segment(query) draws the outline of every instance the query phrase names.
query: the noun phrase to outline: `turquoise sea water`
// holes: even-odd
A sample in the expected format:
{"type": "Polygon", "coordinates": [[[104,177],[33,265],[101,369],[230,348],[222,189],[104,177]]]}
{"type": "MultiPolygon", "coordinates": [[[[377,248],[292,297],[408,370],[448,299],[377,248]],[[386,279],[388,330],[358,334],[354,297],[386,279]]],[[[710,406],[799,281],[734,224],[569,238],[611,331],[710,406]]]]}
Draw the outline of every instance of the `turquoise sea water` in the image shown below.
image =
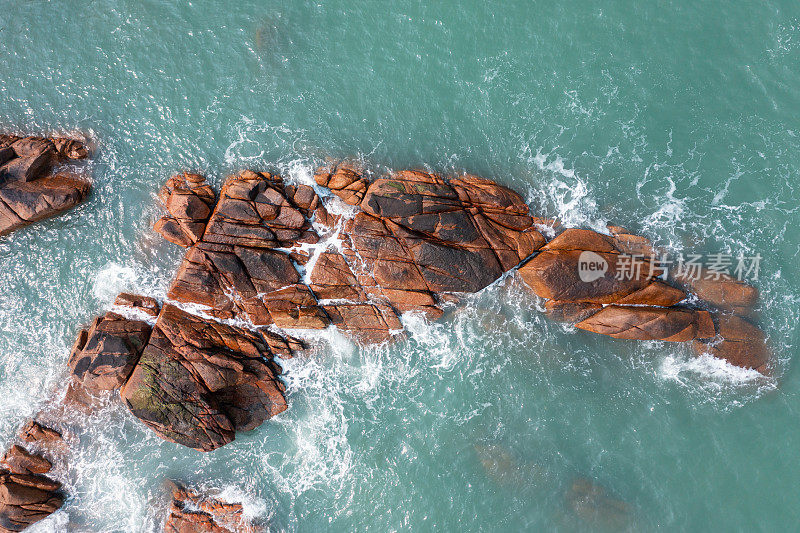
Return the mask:
{"type": "Polygon", "coordinates": [[[681,252],[762,254],[760,318],[778,362],[774,381],[692,357],[681,344],[614,341],[548,322],[513,277],[504,278],[434,325],[409,316],[410,339],[390,347],[359,350],[334,333],[322,334],[317,354],[285,362],[290,410],[225,448],[205,455],[159,440],[118,405],[92,415],[62,478],[70,495],[65,508],[35,528],[39,531],[150,531],[159,529],[167,506],[167,477],[223,490],[276,531],[437,531],[594,530],[603,524],[583,521],[572,513],[566,496],[574,478],[589,478],[629,505],[631,531],[792,531],[800,519],[798,330],[800,219],[800,11],[797,1],[401,2],[180,2],[128,0],[43,2],[38,0],[0,4],[0,127],[29,132],[83,132],[95,143],[94,193],[83,207],[0,240],[0,444],[4,448],[25,420],[45,404],[63,382],[66,357],[79,327],[106,308],[121,289],[163,297],[182,253],[149,230],[159,211],[154,195],[171,172],[201,170],[217,187],[228,173],[247,167],[276,170],[303,181],[325,157],[361,157],[378,167],[424,167],[443,172],[470,171],[523,192],[536,213],[584,228],[618,223],[681,252]]]}

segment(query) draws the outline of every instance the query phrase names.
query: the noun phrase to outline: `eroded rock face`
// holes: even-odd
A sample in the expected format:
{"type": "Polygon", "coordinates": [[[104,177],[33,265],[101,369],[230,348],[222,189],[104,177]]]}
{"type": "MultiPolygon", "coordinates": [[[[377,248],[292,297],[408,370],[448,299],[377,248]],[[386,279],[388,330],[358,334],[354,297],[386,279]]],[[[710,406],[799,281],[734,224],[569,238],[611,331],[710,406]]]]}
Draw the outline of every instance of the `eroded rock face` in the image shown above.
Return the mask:
{"type": "Polygon", "coordinates": [[[664,280],[663,271],[648,259],[658,255],[648,239],[628,233],[624,228],[609,226],[611,235],[604,235],[591,230],[567,229],[547,244],[529,261],[520,267],[519,275],[535,294],[546,300],[545,311],[552,319],[573,323],[581,329],[622,339],[675,341],[680,342],[693,341],[696,353],[709,353],[734,365],[768,373],[768,352],[763,332],[754,325],[736,314],[749,315],[757,302],[758,292],[754,287],[725,275],[711,276],[701,270],[698,279],[691,279],[685,274],[664,280]],[[581,269],[580,261],[596,263],[596,275],[586,275],[586,269],[581,269]],[[690,293],[696,297],[692,304],[684,303],[690,293]],[[638,255],[636,267],[632,267],[631,258],[638,255]]]}
{"type": "Polygon", "coordinates": [[[132,413],[165,439],[203,451],[210,451],[233,441],[236,431],[252,430],[267,419],[285,410],[287,406],[283,394],[284,387],[277,377],[281,369],[272,359],[272,353],[267,342],[257,333],[189,314],[171,305],[165,305],[159,316],[148,343],[130,377],[120,394],[132,413]]]}
{"type": "Polygon", "coordinates": [[[76,205],[85,199],[90,189],[90,182],[78,176],[67,174],[51,174],[51,170],[60,164],[74,160],[83,159],[89,155],[81,141],[69,139],[49,139],[38,137],[29,137],[21,138],[11,135],[0,135],[0,236],[36,221],[56,215],[76,205]]]}
{"type": "Polygon", "coordinates": [[[202,495],[195,491],[176,485],[172,494],[172,502],[164,529],[165,533],[255,533],[263,530],[253,525],[245,518],[242,505],[238,503],[230,503],[208,496],[202,495]]]}
{"type": "Polygon", "coordinates": [[[91,391],[116,390],[125,383],[132,372],[150,336],[151,326],[146,322],[139,320],[131,320],[109,311],[105,316],[96,318],[88,330],[81,330],[73,347],[68,363],[73,379],[77,380],[83,387],[91,391]]]}
{"type": "Polygon", "coordinates": [[[63,498],[58,492],[62,484],[40,475],[20,474],[0,470],[0,531],[21,531],[36,522],[42,520],[60,508],[63,503],[63,498]]]}
{"type": "MultiPolygon", "coordinates": [[[[59,492],[62,484],[43,475],[51,470],[52,466],[51,462],[39,454],[32,453],[20,445],[13,445],[4,455],[0,469],[0,532],[9,531],[21,531],[36,522],[42,520],[60,508],[63,503],[63,498],[59,492]]],[[[23,431],[23,438],[27,435],[38,440],[46,441],[55,438],[56,432],[38,425],[33,426],[29,425],[23,431]]]]}
{"type": "Polygon", "coordinates": [[[205,232],[206,224],[210,216],[216,200],[214,191],[206,182],[204,177],[198,174],[184,173],[170,178],[161,190],[159,196],[168,213],[157,222],[154,227],[165,239],[181,246],[187,247],[198,241],[205,232]]]}
{"type": "Polygon", "coordinates": [[[341,165],[318,173],[315,181],[360,210],[344,223],[326,211],[313,189],[305,185],[287,186],[279,176],[246,171],[227,180],[201,239],[188,251],[168,295],[178,301],[209,306],[213,315],[223,318],[241,317],[258,326],[274,325],[283,328],[321,329],[333,324],[357,340],[367,343],[383,342],[402,329],[398,315],[406,311],[420,311],[435,319],[441,315],[440,295],[452,292],[474,292],[487,286],[546,242],[536,229],[527,205],[515,192],[472,175],[449,180],[425,172],[399,172],[372,182],[353,167],[341,165]],[[339,236],[315,248],[321,238],[312,221],[326,238],[338,230],[339,236]]]}

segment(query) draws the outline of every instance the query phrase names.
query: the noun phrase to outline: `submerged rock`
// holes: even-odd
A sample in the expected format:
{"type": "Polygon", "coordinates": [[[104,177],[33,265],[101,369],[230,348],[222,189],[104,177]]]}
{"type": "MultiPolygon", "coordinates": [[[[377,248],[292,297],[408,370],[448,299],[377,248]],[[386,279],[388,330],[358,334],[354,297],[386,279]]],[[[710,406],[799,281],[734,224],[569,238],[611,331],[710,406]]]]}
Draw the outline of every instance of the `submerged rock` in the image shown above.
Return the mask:
{"type": "Polygon", "coordinates": [[[0,237],[33,222],[56,215],[82,202],[88,194],[90,185],[88,181],[79,176],[63,173],[52,174],[50,170],[59,165],[73,160],[84,159],[89,153],[81,142],[73,139],[50,139],[38,137],[29,137],[21,138],[11,135],[0,135],[0,237]]]}
{"type": "Polygon", "coordinates": [[[723,359],[736,366],[755,370],[768,376],[771,371],[769,363],[769,352],[763,331],[744,318],[734,315],[720,315],[718,319],[718,338],[705,340],[696,340],[693,346],[697,354],[707,353],[715,357],[723,359]]]}
{"type": "Polygon", "coordinates": [[[604,530],[615,531],[626,530],[630,528],[632,520],[630,505],[611,496],[605,488],[585,478],[578,478],[572,484],[566,495],[566,500],[569,508],[575,515],[587,524],[604,530]]]}
{"type": "Polygon", "coordinates": [[[172,501],[167,519],[164,528],[165,533],[256,533],[264,530],[249,522],[244,515],[243,506],[239,503],[230,503],[209,496],[205,496],[176,484],[172,493],[172,501]]]}

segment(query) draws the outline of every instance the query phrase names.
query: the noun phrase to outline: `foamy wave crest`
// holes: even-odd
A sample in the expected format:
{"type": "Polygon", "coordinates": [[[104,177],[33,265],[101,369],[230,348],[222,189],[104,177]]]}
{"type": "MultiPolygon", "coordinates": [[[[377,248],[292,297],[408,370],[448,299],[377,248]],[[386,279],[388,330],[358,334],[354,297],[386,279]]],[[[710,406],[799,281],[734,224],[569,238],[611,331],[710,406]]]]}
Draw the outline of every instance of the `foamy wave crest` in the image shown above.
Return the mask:
{"type": "Polygon", "coordinates": [[[521,156],[550,178],[547,182],[539,180],[529,188],[527,202],[534,206],[541,206],[545,212],[561,221],[565,227],[589,227],[603,233],[607,233],[606,222],[599,215],[596,201],[585,180],[579,177],[574,170],[566,167],[561,157],[556,154],[544,154],[539,147],[534,155],[529,146],[525,146],[521,156]]]}

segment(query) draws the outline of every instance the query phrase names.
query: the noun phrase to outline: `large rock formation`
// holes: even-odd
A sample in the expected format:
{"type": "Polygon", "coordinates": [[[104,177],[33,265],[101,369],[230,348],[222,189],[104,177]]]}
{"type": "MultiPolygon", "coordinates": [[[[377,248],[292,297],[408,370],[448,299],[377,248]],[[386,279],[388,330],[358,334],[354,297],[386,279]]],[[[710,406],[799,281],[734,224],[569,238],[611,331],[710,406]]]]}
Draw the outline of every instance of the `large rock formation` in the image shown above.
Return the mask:
{"type": "Polygon", "coordinates": [[[679,342],[692,341],[696,353],[709,353],[734,365],[768,373],[768,352],[763,332],[751,323],[732,313],[749,314],[757,301],[758,294],[756,289],[727,275],[711,275],[703,270],[690,277],[684,271],[670,277],[655,258],[661,256],[645,238],[627,233],[619,227],[609,227],[611,236],[584,229],[567,229],[546,245],[519,269],[519,275],[535,294],[546,300],[546,313],[556,320],[574,323],[577,328],[622,339],[675,341],[679,342]]]}
{"type": "Polygon", "coordinates": [[[422,172],[399,172],[371,182],[351,167],[342,165],[318,172],[315,181],[360,210],[345,222],[330,215],[312,188],[305,185],[287,186],[278,175],[246,171],[227,180],[203,235],[188,251],[168,295],[177,301],[207,305],[213,315],[224,318],[241,317],[256,326],[317,329],[333,324],[361,342],[383,342],[402,328],[398,315],[406,311],[421,311],[433,318],[441,316],[440,297],[447,292],[474,292],[485,287],[544,244],[545,238],[536,230],[529,209],[519,195],[492,182],[468,175],[448,181],[436,175],[422,172]]]}
{"type": "Polygon", "coordinates": [[[0,135],[0,237],[33,222],[56,215],[76,205],[85,199],[90,189],[90,183],[82,177],[66,173],[50,173],[53,168],[67,162],[84,159],[89,155],[82,142],[73,139],[30,137],[21,138],[13,135],[0,135]]]}
{"type": "Polygon", "coordinates": [[[191,315],[171,305],[164,305],[145,349],[131,376],[121,391],[122,398],[133,414],[164,438],[203,451],[209,451],[233,441],[236,431],[247,431],[258,427],[262,422],[286,409],[287,405],[283,395],[284,385],[277,379],[281,368],[274,362],[268,345],[258,333],[191,315]]]}
{"type": "Polygon", "coordinates": [[[657,264],[645,258],[628,276],[618,276],[627,256],[652,256],[656,251],[647,239],[610,226],[610,236],[589,230],[560,228],[556,222],[533,218],[521,196],[488,180],[466,175],[449,179],[421,171],[396,172],[373,179],[352,166],[342,165],[321,169],[314,177],[319,188],[288,184],[278,175],[248,171],[227,178],[218,199],[200,175],[174,175],[160,193],[168,214],[156,223],[157,231],[188,250],[167,293],[172,302],[191,305],[200,315],[134,295],[119,295],[117,312],[109,312],[80,334],[70,359],[74,390],[86,393],[117,389],[131,412],[164,438],[205,452],[232,442],[237,431],[249,431],[287,408],[275,356],[288,357],[305,347],[300,341],[278,332],[284,329],[319,329],[334,326],[361,343],[383,343],[402,330],[401,314],[410,310],[438,319],[445,303],[461,294],[479,291],[522,262],[518,273],[537,295],[547,300],[546,311],[552,318],[574,323],[581,329],[622,339],[694,342],[695,348],[745,367],[766,371],[767,354],[763,333],[744,318],[733,314],[753,305],[758,292],[733,279],[702,280],[666,279],[657,264]],[[581,274],[581,264],[587,259],[605,270],[581,274]],[[706,296],[706,300],[689,299],[690,294],[706,296]]]}

